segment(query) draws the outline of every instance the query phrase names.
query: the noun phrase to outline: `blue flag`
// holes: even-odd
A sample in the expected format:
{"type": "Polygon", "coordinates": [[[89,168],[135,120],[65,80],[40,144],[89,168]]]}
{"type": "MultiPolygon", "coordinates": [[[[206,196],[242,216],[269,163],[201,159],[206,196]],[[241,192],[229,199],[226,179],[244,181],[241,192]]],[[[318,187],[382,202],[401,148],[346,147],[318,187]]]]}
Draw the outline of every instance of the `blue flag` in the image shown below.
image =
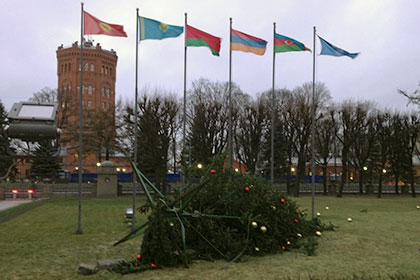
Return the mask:
{"type": "Polygon", "coordinates": [[[138,21],[139,19],[139,40],[154,39],[159,39],[157,40],[168,38],[177,37],[183,33],[184,28],[181,26],[170,25],[151,19],[139,16],[138,21]]]}
{"type": "Polygon", "coordinates": [[[331,44],[319,36],[318,36],[320,40],[322,49],[320,55],[342,56],[347,56],[353,59],[357,57],[359,53],[350,53],[331,44]]]}

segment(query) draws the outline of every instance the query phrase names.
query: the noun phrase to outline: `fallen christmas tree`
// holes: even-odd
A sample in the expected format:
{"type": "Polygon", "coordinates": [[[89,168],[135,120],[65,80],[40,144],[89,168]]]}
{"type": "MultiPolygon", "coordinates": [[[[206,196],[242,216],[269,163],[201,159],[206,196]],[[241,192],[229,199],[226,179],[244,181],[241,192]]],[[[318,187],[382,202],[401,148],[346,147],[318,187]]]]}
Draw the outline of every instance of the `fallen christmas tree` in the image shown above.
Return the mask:
{"type": "Polygon", "coordinates": [[[297,204],[272,188],[265,180],[254,176],[240,176],[222,168],[222,163],[218,165],[213,162],[212,173],[208,172],[200,184],[188,186],[184,191],[184,195],[177,195],[172,199],[166,197],[157,190],[133,164],[150,202],[141,207],[143,213],[145,209],[152,209],[147,222],[115,244],[116,245],[145,232],[139,255],[132,260],[122,262],[114,271],[122,273],[136,272],[151,269],[182,265],[186,266],[196,259],[203,259],[207,260],[222,259],[229,261],[235,261],[246,255],[261,256],[267,254],[279,253],[301,248],[309,255],[314,255],[317,244],[316,238],[323,230],[333,230],[333,225],[326,226],[317,218],[310,220],[305,219],[306,214],[298,208],[297,204]],[[154,190],[157,199],[153,198],[147,189],[146,183],[154,190]]]}

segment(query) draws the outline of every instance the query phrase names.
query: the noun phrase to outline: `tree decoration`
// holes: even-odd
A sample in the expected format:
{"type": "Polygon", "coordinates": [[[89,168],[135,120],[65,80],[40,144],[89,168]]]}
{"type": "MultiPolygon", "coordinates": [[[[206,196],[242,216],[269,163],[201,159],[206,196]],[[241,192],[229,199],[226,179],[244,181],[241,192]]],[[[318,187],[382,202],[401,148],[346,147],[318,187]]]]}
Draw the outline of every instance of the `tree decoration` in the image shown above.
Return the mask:
{"type": "Polygon", "coordinates": [[[320,214],[322,213],[318,212],[315,214],[319,217],[322,215],[320,214]]]}
{"type": "Polygon", "coordinates": [[[278,192],[264,179],[249,175],[239,176],[233,171],[223,171],[224,157],[208,167],[220,170],[216,175],[206,175],[202,178],[200,183],[184,187],[182,195],[176,190],[173,197],[166,197],[133,165],[133,170],[137,175],[146,195],[151,212],[146,223],[142,224],[119,241],[115,245],[122,243],[139,235],[144,231],[140,252],[142,256],[141,261],[123,262],[114,270],[124,273],[149,269],[153,264],[160,267],[167,267],[181,265],[187,266],[195,259],[224,259],[228,261],[238,261],[245,255],[261,255],[282,252],[289,246],[288,250],[301,248],[305,243],[305,236],[312,236],[315,231],[333,229],[333,225],[327,226],[321,223],[319,219],[307,220],[302,213],[296,218],[298,207],[296,203],[278,192]],[[252,196],[245,196],[237,189],[243,189],[243,185],[252,186],[252,196]],[[295,242],[289,242],[296,236],[300,238],[295,242]],[[277,211],[272,211],[273,207],[267,207],[267,204],[276,207],[277,211]],[[153,189],[153,196],[149,189],[153,189]],[[257,231],[259,224],[263,224],[257,231]]]}
{"type": "Polygon", "coordinates": [[[322,234],[320,231],[316,231],[316,235],[319,236],[323,235],[322,234]]]}
{"type": "Polygon", "coordinates": [[[249,187],[245,187],[244,190],[245,192],[249,192],[250,190],[250,188],[249,187]]]}
{"type": "Polygon", "coordinates": [[[141,259],[141,255],[139,253],[136,257],[137,260],[140,260],[141,259]]]}
{"type": "Polygon", "coordinates": [[[348,218],[347,219],[348,222],[352,222],[352,218],[350,217],[348,218]]]}
{"type": "Polygon", "coordinates": [[[271,208],[273,211],[276,211],[276,206],[272,205],[271,208]]]}

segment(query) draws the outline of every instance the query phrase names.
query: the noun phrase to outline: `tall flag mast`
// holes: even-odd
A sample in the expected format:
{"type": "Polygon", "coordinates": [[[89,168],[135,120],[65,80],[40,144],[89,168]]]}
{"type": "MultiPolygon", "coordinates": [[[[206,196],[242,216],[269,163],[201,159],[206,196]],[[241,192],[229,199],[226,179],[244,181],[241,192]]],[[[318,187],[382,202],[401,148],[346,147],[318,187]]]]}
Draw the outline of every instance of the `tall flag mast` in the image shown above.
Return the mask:
{"type": "Polygon", "coordinates": [[[230,39],[229,62],[229,124],[228,140],[229,154],[229,167],[233,169],[233,134],[232,113],[233,115],[232,94],[231,79],[232,51],[239,51],[253,53],[257,55],[264,55],[266,48],[267,42],[264,40],[244,33],[236,30],[232,29],[232,18],[230,18],[230,39]]]}
{"type": "Polygon", "coordinates": [[[78,155],[79,159],[78,176],[79,174],[78,181],[78,227],[76,233],[78,234],[82,234],[81,216],[82,204],[82,180],[83,158],[83,89],[83,74],[84,70],[83,61],[83,54],[84,40],[83,35],[97,34],[101,34],[111,36],[127,37],[122,25],[111,24],[103,21],[84,11],[84,4],[85,3],[81,2],[81,33],[80,42],[81,46],[80,53],[80,84],[79,86],[80,90],[79,109],[80,107],[79,116],[79,151],[78,155]]]}
{"type": "Polygon", "coordinates": [[[313,72],[312,93],[312,113],[311,134],[311,170],[312,174],[311,179],[311,197],[312,215],[312,219],[316,218],[315,217],[315,147],[314,143],[315,139],[314,135],[315,133],[315,77],[315,56],[315,50],[316,46],[315,42],[316,34],[316,28],[314,25],[313,30],[313,72]]]}
{"type": "Polygon", "coordinates": [[[298,51],[312,51],[302,43],[296,40],[286,36],[282,35],[276,33],[276,24],[274,21],[273,26],[274,31],[273,38],[273,66],[272,89],[272,104],[271,127],[271,155],[270,160],[271,166],[270,164],[271,181],[274,185],[274,142],[275,120],[275,113],[276,109],[275,96],[275,53],[298,51]]]}
{"type": "MultiPolygon", "coordinates": [[[[137,153],[138,117],[138,51],[138,47],[141,41],[151,39],[156,40],[160,40],[168,38],[172,38],[180,36],[185,29],[181,26],[170,25],[156,20],[140,16],[139,15],[139,10],[137,7],[136,22],[136,55],[135,88],[135,98],[134,111],[135,117],[134,123],[135,127],[134,152],[133,159],[135,164],[137,164],[137,153]]],[[[135,217],[136,193],[136,180],[134,175],[133,178],[133,200],[132,204],[133,212],[132,232],[136,230],[135,225],[135,217]]]]}

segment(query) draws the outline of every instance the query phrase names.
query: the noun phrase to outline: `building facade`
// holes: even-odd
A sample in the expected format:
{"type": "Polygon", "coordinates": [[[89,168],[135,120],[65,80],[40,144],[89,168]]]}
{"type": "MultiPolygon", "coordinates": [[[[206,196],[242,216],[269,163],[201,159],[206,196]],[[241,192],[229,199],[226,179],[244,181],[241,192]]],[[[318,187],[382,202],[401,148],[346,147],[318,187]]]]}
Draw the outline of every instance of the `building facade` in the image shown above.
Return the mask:
{"type": "MultiPolygon", "coordinates": [[[[83,71],[83,86],[82,103],[84,115],[83,119],[85,135],[88,135],[93,126],[91,117],[96,112],[102,111],[106,112],[105,116],[110,119],[111,125],[106,128],[110,134],[115,133],[115,126],[113,125],[115,117],[115,98],[116,70],[118,58],[115,50],[103,50],[99,43],[95,45],[91,42],[85,42],[83,48],[83,65],[80,64],[80,55],[81,49],[79,44],[76,42],[70,47],[59,46],[56,52],[57,58],[58,94],[58,125],[62,130],[62,134],[60,142],[63,169],[71,173],[78,170],[79,158],[78,160],[79,144],[78,139],[79,135],[80,81],[80,71],[83,71]]],[[[94,173],[97,171],[97,164],[105,159],[102,151],[94,151],[90,149],[84,149],[83,158],[83,172],[94,173]]],[[[111,159],[117,165],[127,165],[127,160],[124,158],[115,158],[111,159]]]]}

